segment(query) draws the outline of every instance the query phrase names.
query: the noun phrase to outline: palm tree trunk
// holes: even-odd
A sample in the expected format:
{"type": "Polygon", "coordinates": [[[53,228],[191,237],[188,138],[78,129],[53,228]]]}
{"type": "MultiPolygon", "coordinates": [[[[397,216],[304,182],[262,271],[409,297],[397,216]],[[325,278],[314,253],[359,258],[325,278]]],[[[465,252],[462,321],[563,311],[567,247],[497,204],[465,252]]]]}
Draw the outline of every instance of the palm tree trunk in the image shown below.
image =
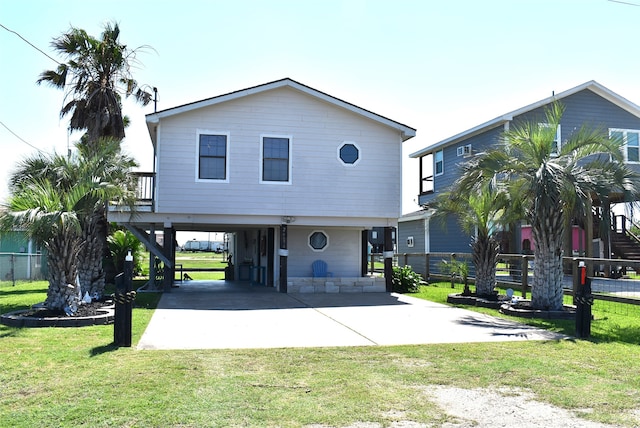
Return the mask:
{"type": "Polygon", "coordinates": [[[495,241],[489,237],[485,236],[479,236],[473,241],[472,248],[473,261],[476,270],[475,274],[476,296],[488,296],[492,295],[496,284],[496,261],[499,247],[495,241]]]}
{"type": "Polygon", "coordinates": [[[561,211],[550,208],[537,213],[532,222],[532,236],[535,243],[532,291],[532,299],[531,303],[534,308],[544,310],[561,310],[563,306],[563,284],[562,249],[563,245],[564,223],[561,211]]]}
{"type": "Polygon", "coordinates": [[[77,268],[78,264],[78,255],[80,248],[80,244],[75,234],[69,233],[61,233],[47,243],[48,255],[49,279],[49,285],[45,302],[45,306],[52,310],[65,310],[66,307],[72,312],[76,311],[81,299],[80,291],[77,281],[78,272],[77,268]]]}
{"type": "Polygon", "coordinates": [[[103,204],[92,213],[92,215],[83,223],[82,238],[84,243],[83,250],[79,256],[79,260],[78,273],[83,296],[87,292],[92,298],[99,298],[103,296],[105,285],[105,274],[102,263],[105,250],[106,234],[105,226],[106,222],[106,218],[103,204]]]}

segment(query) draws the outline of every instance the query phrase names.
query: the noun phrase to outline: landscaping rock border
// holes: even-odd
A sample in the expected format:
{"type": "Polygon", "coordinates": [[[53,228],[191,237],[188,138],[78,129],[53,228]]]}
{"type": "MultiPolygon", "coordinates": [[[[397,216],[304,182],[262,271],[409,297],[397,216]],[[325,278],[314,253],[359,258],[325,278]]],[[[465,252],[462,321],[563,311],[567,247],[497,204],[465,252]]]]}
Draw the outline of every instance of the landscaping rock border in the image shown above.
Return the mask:
{"type": "Polygon", "coordinates": [[[563,310],[544,310],[534,309],[528,306],[529,301],[523,300],[516,303],[505,303],[500,307],[499,312],[506,315],[524,318],[547,319],[561,319],[570,320],[575,319],[576,309],[574,306],[565,305],[563,310]]]}
{"type": "Polygon", "coordinates": [[[0,315],[0,323],[7,326],[20,328],[25,327],[81,327],[95,325],[105,325],[114,323],[115,310],[113,306],[106,306],[99,310],[97,315],[80,317],[50,317],[24,316],[28,312],[33,312],[33,309],[15,311],[0,315]]]}

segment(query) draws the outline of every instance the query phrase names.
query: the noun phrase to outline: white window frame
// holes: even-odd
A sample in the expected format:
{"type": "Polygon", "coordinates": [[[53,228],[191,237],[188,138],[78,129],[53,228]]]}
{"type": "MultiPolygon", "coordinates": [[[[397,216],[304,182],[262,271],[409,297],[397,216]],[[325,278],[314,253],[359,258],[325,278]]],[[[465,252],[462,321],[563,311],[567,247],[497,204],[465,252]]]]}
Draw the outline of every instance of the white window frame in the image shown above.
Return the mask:
{"type": "Polygon", "coordinates": [[[458,146],[456,152],[457,152],[457,156],[462,156],[467,157],[472,155],[472,145],[470,144],[466,144],[468,145],[458,146]]]}
{"type": "Polygon", "coordinates": [[[262,184],[285,185],[292,185],[292,165],[293,161],[292,157],[293,139],[292,135],[272,134],[261,134],[260,137],[259,177],[259,183],[262,184]],[[288,181],[277,181],[263,180],[263,173],[264,151],[264,138],[276,138],[287,139],[289,140],[288,165],[288,181]]]}
{"type": "MultiPolygon", "coordinates": [[[[561,124],[558,124],[556,130],[556,136],[554,140],[555,148],[556,149],[551,151],[551,156],[558,156],[560,152],[562,146],[561,135],[561,124]]],[[[550,128],[552,125],[548,123],[540,123],[537,125],[541,128],[550,128]]]]}
{"type": "Polygon", "coordinates": [[[219,131],[203,129],[196,129],[196,134],[195,167],[195,182],[216,183],[229,183],[229,178],[230,172],[229,165],[231,140],[229,131],[219,131]],[[225,168],[225,179],[207,178],[200,178],[200,135],[222,135],[226,136],[226,145],[225,168]]]}
{"type": "Polygon", "coordinates": [[[444,174],[444,152],[443,150],[439,150],[435,152],[434,153],[434,168],[433,173],[434,171],[434,176],[439,176],[444,174]],[[442,165],[441,172],[437,173],[437,165],[440,161],[442,165]],[[438,157],[438,153],[440,153],[442,158],[439,162],[437,159],[438,157]]]}
{"type": "Polygon", "coordinates": [[[307,244],[312,251],[315,252],[324,252],[330,245],[330,238],[328,234],[323,230],[314,230],[308,235],[307,240],[307,244]],[[322,233],[326,238],[326,244],[323,248],[319,249],[314,248],[311,244],[311,237],[316,233],[322,233]]]}
{"type": "Polygon", "coordinates": [[[339,162],[343,165],[347,167],[353,167],[357,165],[361,160],[362,156],[361,157],[362,152],[361,148],[359,146],[356,142],[352,141],[342,141],[340,145],[338,146],[337,151],[337,158],[339,162]],[[346,145],[352,145],[357,149],[358,153],[358,157],[354,163],[348,163],[343,160],[340,155],[340,150],[346,145]]]}
{"type": "Polygon", "coordinates": [[[640,158],[640,130],[635,129],[631,129],[609,128],[609,137],[614,132],[618,132],[623,134],[623,144],[621,148],[625,163],[632,164],[640,164],[640,160],[638,161],[628,161],[628,150],[629,146],[627,145],[628,141],[628,133],[633,133],[638,134],[639,145],[636,149],[638,150],[639,160],[640,158]]]}

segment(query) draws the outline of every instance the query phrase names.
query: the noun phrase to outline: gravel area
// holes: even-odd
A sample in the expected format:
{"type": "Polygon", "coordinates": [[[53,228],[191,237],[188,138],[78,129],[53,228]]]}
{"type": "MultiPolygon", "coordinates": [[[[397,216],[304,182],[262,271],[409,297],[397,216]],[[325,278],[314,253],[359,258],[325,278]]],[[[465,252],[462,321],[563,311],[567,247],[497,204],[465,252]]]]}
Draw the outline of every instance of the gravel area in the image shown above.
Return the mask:
{"type": "MultiPolygon", "coordinates": [[[[398,412],[386,415],[391,422],[388,426],[392,428],[476,428],[538,428],[542,427],[567,428],[616,428],[617,426],[598,423],[580,418],[574,412],[534,400],[534,394],[518,389],[510,388],[488,389],[467,389],[434,385],[425,387],[424,391],[442,411],[448,415],[451,422],[435,425],[422,424],[405,419],[403,412],[398,412]]],[[[382,428],[381,424],[368,422],[359,422],[343,428],[382,428]]],[[[324,425],[308,425],[307,428],[329,428],[324,425]]],[[[633,415],[637,418],[640,425],[640,411],[633,415]]],[[[581,413],[588,413],[590,409],[582,409],[581,413]]]]}

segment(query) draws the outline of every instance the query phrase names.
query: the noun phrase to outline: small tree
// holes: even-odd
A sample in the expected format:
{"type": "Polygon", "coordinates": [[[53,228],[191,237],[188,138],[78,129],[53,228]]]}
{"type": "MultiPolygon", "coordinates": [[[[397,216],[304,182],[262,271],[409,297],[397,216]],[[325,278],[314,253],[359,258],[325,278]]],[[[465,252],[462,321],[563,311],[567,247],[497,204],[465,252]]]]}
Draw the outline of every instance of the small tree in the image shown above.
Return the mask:
{"type": "MultiPolygon", "coordinates": [[[[499,252],[499,244],[495,234],[500,230],[501,226],[509,222],[517,211],[509,208],[511,200],[508,193],[493,182],[487,182],[472,191],[464,191],[463,187],[468,184],[464,180],[466,171],[474,168],[474,161],[470,162],[461,166],[463,173],[462,178],[455,183],[449,191],[440,194],[430,207],[436,209],[434,218],[442,220],[451,215],[455,216],[462,229],[471,235],[475,232],[471,239],[471,247],[475,273],[476,295],[481,296],[492,296],[496,283],[496,265],[499,252]]],[[[452,260],[448,268],[455,271],[459,270],[457,265],[458,261],[452,260]]]]}

